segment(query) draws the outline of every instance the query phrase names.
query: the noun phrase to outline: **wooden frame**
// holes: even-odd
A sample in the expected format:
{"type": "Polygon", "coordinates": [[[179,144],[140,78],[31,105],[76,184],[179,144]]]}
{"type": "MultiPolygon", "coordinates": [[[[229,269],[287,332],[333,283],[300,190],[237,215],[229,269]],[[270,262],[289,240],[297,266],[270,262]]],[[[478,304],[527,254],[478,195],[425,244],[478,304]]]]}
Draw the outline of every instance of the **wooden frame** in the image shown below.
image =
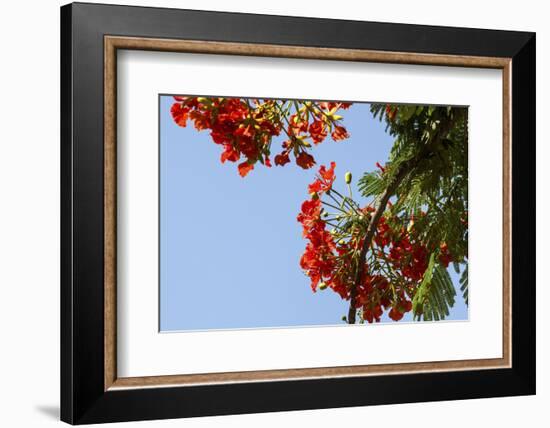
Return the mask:
{"type": "Polygon", "coordinates": [[[510,58],[417,54],[341,49],[335,49],[218,42],[205,42],[112,36],[105,36],[105,179],[105,342],[105,390],[120,388],[222,383],[281,379],[328,378],[364,375],[406,373],[453,370],[481,369],[507,367],[511,366],[510,339],[511,335],[510,298],[511,275],[510,244],[511,235],[508,226],[511,212],[510,197],[511,188],[510,171],[510,68],[510,58]],[[129,378],[117,378],[116,371],[116,164],[116,49],[129,49],[176,52],[297,58],[432,65],[438,65],[502,69],[503,76],[503,168],[504,174],[503,203],[503,272],[503,357],[499,359],[488,359],[401,364],[335,367],[223,373],[129,378]]]}
{"type": "Polygon", "coordinates": [[[257,40],[246,40],[246,29],[259,23],[247,15],[96,5],[74,4],[62,8],[62,129],[62,189],[63,193],[62,214],[62,419],[71,423],[79,423],[307,408],[534,393],[534,334],[519,335],[534,328],[534,279],[534,260],[525,260],[525,255],[534,253],[534,224],[517,223],[528,214],[512,212],[513,203],[535,206],[533,191],[528,188],[534,177],[534,115],[522,114],[519,105],[534,110],[534,38],[533,34],[490,31],[261,16],[265,28],[257,40]],[[494,359],[358,366],[132,378],[118,378],[116,372],[116,49],[124,49],[360,61],[490,68],[502,69],[503,75],[503,270],[503,359],[494,359]],[[302,395],[313,388],[342,388],[346,385],[384,384],[384,378],[389,385],[399,379],[412,387],[431,382],[454,386],[454,393],[448,391],[437,397],[428,391],[415,397],[412,393],[382,398],[369,394],[364,397],[354,397],[350,394],[314,402],[302,395]],[[372,46],[349,47],[359,40],[352,37],[318,45],[315,39],[325,25],[354,29],[357,37],[370,33],[376,35],[391,31],[394,38],[389,47],[378,41],[372,46]],[[244,31],[232,40],[221,41],[217,30],[208,30],[206,35],[175,29],[176,34],[162,31],[166,25],[197,21],[216,22],[220,25],[239,19],[244,31]],[[207,404],[209,399],[235,393],[245,399],[266,387],[274,401],[244,407],[234,401],[211,408],[207,404]],[[277,39],[277,29],[289,25],[298,20],[309,29],[285,43],[277,39]],[[130,17],[117,28],[107,28],[100,19],[106,14],[130,17]],[[414,35],[439,36],[440,46],[426,42],[420,47],[414,45],[414,35]],[[144,401],[147,396],[171,409],[164,412],[150,406],[129,408],[144,401]],[[86,82],[98,86],[103,80],[103,97],[90,97],[86,82]],[[81,55],[79,62],[74,54],[85,42],[94,44],[93,54],[81,55]],[[143,16],[155,17],[154,29],[140,28],[137,24],[143,16]],[[101,220],[88,221],[79,210],[85,206],[101,216],[101,220]],[[82,346],[94,348],[103,358],[85,359],[82,346]],[[466,390],[467,380],[488,383],[474,392],[466,390]],[[294,402],[287,399],[290,383],[301,391],[294,402]],[[92,304],[80,299],[95,292],[104,296],[92,304]],[[492,48],[477,47],[474,39],[481,35],[492,48]],[[518,150],[514,137],[521,129],[523,153],[518,150]],[[92,278],[82,278],[82,264],[93,271],[92,278]],[[103,233],[91,241],[84,228],[103,233]],[[78,120],[89,109],[96,120],[78,120]],[[92,138],[82,138],[82,132],[92,127],[92,138]],[[89,18],[93,25],[84,29],[79,23],[89,18]],[[77,245],[82,240],[92,246],[92,250],[77,245]],[[84,153],[92,154],[91,159],[82,158],[84,153]],[[90,183],[79,180],[85,174],[90,183]],[[99,308],[103,316],[91,312],[99,308]],[[163,386],[162,391],[148,388],[163,386]],[[92,69],[83,72],[84,64],[92,69]]]}

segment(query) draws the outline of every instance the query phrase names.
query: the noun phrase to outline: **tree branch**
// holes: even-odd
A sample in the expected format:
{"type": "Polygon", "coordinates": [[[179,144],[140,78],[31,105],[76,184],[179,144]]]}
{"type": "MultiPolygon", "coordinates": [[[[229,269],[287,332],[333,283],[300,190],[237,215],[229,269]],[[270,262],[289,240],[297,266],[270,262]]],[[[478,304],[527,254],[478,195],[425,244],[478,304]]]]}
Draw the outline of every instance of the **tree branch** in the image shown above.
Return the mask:
{"type": "Polygon", "coordinates": [[[359,257],[352,288],[350,292],[350,305],[347,318],[349,324],[355,324],[356,318],[356,307],[357,289],[362,279],[366,256],[381,217],[386,208],[388,202],[391,197],[399,185],[408,173],[412,170],[413,166],[411,160],[403,163],[397,174],[390,184],[386,189],[381,197],[380,202],[369,223],[365,236],[359,257]]]}

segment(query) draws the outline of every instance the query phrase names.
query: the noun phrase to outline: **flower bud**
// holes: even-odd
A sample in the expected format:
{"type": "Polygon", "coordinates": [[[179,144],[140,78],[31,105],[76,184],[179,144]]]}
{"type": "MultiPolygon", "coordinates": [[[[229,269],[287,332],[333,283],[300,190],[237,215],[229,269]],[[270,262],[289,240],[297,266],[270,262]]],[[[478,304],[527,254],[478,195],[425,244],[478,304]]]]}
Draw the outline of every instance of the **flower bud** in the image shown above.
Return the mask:
{"type": "Polygon", "coordinates": [[[319,289],[321,290],[325,290],[328,286],[326,282],[320,282],[319,285],[319,289]]]}
{"type": "Polygon", "coordinates": [[[349,171],[345,173],[345,180],[346,184],[350,184],[352,180],[352,176],[351,171],[350,173],[349,171]]]}
{"type": "Polygon", "coordinates": [[[310,195],[313,201],[314,200],[318,200],[319,198],[319,196],[317,192],[312,192],[310,195]]]}

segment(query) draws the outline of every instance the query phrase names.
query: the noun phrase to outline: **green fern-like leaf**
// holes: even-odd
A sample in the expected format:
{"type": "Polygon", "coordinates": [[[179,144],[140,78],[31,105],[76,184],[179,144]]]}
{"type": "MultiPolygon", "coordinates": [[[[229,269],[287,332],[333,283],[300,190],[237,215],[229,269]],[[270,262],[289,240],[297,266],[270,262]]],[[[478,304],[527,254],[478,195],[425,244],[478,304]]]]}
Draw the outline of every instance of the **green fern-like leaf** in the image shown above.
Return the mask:
{"type": "Polygon", "coordinates": [[[459,281],[460,285],[460,289],[463,294],[464,302],[465,300],[466,305],[468,305],[468,267],[467,265],[462,273],[459,281]]]}
{"type": "Polygon", "coordinates": [[[372,196],[374,197],[378,196],[383,193],[386,187],[386,181],[382,178],[378,172],[368,172],[370,173],[365,173],[358,183],[358,187],[364,197],[368,197],[372,196]]]}
{"type": "Polygon", "coordinates": [[[431,283],[433,275],[433,269],[435,258],[435,253],[432,253],[429,260],[428,266],[425,272],[421,283],[418,288],[412,301],[414,318],[419,319],[424,314],[425,320],[428,315],[425,310],[430,308],[425,308],[425,304],[429,298],[429,290],[431,283]]]}
{"type": "Polygon", "coordinates": [[[435,257],[436,253],[431,253],[430,260],[423,279],[413,299],[413,311],[415,320],[444,320],[450,313],[450,309],[455,305],[455,300],[456,292],[449,274],[445,268],[435,262],[435,257]]]}

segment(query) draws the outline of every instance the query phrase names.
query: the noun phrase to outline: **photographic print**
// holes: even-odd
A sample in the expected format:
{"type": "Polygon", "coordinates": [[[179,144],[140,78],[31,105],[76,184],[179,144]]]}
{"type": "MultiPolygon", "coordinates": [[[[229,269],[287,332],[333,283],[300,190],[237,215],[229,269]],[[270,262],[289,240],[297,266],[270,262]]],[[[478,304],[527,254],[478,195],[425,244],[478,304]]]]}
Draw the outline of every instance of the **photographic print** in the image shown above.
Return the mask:
{"type": "Polygon", "coordinates": [[[416,322],[468,319],[468,107],[461,106],[401,104],[165,94],[159,96],[160,212],[160,331],[167,332],[221,329],[272,328],[341,325],[416,322]]]}

